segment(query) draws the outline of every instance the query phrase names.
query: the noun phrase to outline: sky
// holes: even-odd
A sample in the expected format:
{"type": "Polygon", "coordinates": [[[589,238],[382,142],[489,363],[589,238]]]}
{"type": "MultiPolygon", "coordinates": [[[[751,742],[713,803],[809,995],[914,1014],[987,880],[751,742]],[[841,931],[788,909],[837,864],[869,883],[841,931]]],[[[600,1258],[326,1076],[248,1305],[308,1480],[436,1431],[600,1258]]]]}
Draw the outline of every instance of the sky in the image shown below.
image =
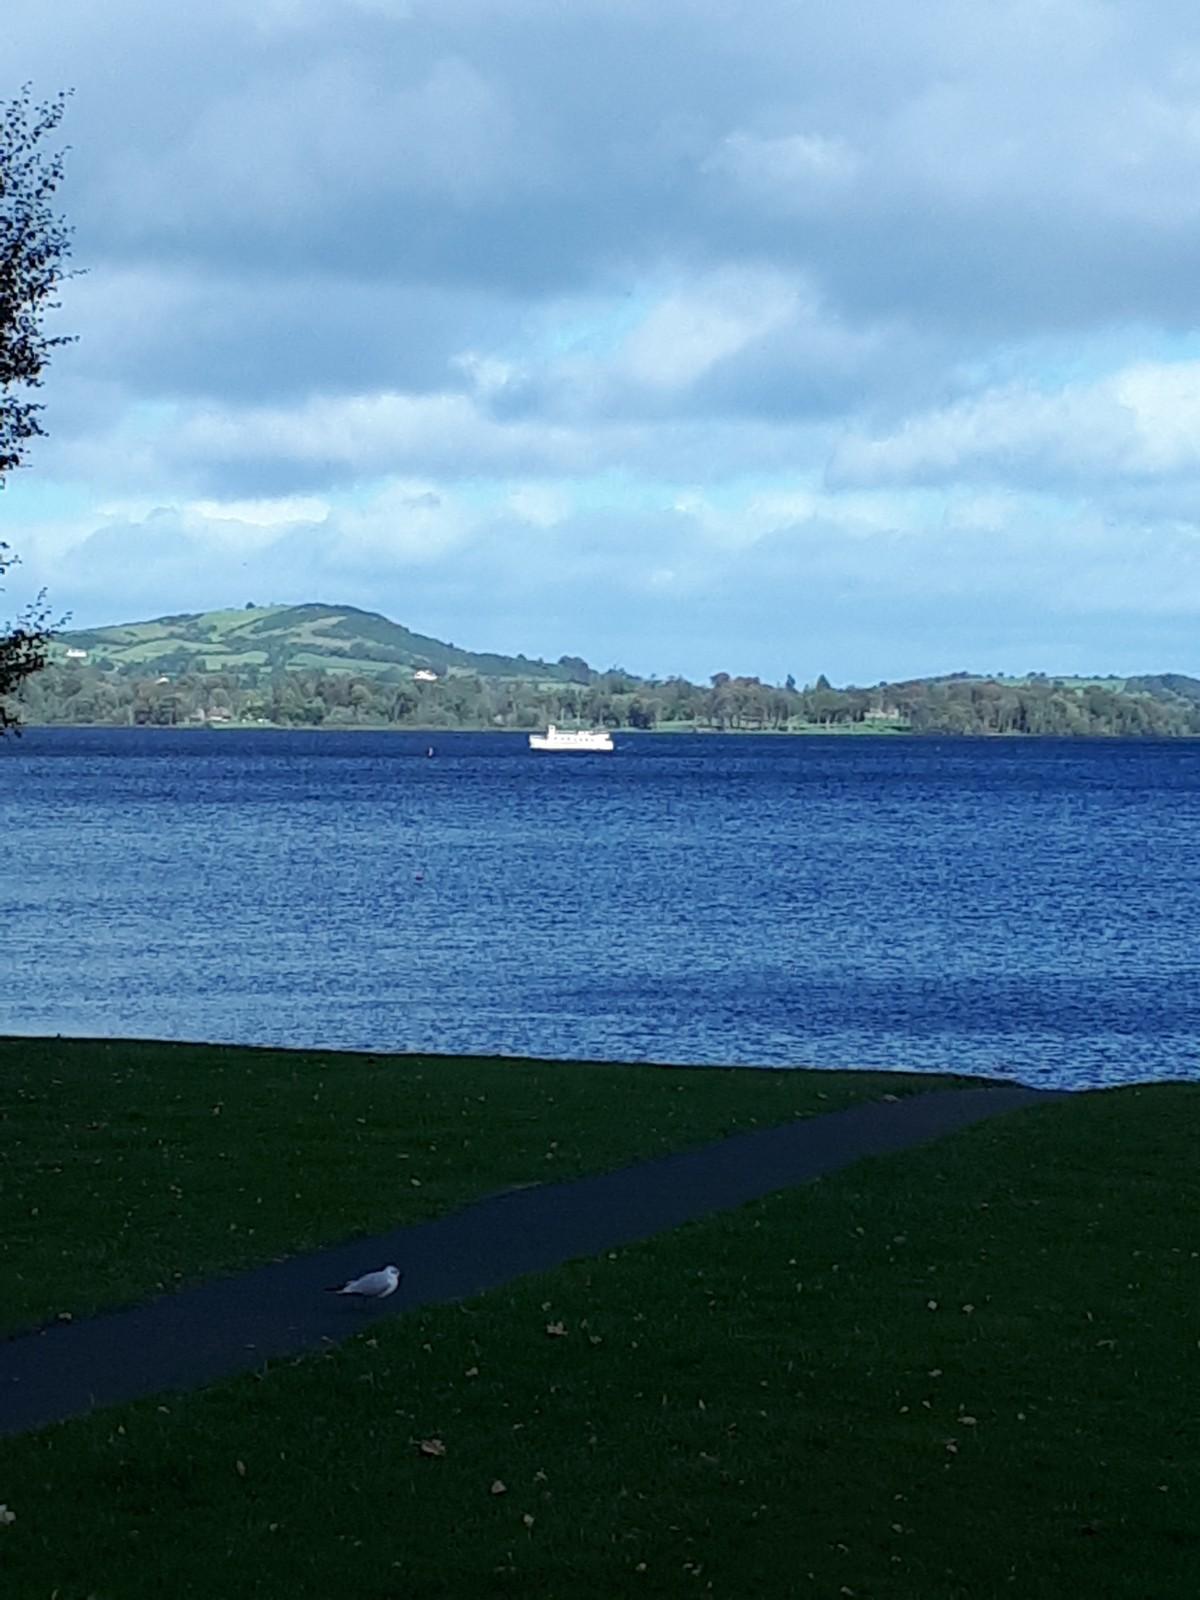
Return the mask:
{"type": "Polygon", "coordinates": [[[60,205],[74,227],[74,266],[52,329],[78,338],[56,352],[41,395],[48,434],[0,491],[0,536],[21,554],[0,604],[10,612],[40,586],[77,627],[251,602],[356,604],[462,646],[703,679],[715,671],[863,683],[936,672],[1200,672],[1200,10],[1183,0],[423,0],[217,0],[192,8],[145,0],[6,0],[0,98],[74,91],[58,142],[70,145],[60,205]]]}

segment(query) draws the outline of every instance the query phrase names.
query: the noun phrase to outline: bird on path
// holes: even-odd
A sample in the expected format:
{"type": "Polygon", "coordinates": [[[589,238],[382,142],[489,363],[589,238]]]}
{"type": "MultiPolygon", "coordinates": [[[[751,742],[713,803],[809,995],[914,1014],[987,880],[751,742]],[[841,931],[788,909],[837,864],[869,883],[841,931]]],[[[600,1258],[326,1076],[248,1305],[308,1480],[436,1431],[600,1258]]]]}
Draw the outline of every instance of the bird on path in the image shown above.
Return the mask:
{"type": "Polygon", "coordinates": [[[404,1276],[395,1265],[389,1265],[382,1269],[371,1272],[350,1280],[340,1286],[331,1286],[328,1291],[341,1295],[348,1295],[371,1299],[383,1298],[395,1292],[404,1276]]]}

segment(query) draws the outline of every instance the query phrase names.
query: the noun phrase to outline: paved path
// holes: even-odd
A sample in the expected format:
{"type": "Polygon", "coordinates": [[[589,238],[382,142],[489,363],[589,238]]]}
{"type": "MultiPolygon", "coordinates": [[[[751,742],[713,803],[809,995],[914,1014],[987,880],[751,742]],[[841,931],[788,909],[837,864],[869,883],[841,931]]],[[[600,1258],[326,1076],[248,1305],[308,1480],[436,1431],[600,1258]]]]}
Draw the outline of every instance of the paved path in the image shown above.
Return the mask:
{"type": "Polygon", "coordinates": [[[440,1218],[289,1259],[189,1288],[136,1307],[0,1341],[0,1435],[24,1432],[102,1407],[162,1392],[194,1389],[281,1357],[346,1339],[367,1324],[424,1305],[461,1300],[528,1274],[651,1236],[680,1224],[819,1177],[863,1157],[905,1149],[999,1114],[1058,1097],[1006,1085],[998,1088],[941,1091],[878,1102],[743,1134],[602,1175],[504,1192],[440,1218]],[[369,1308],[324,1293],[324,1287],[394,1260],[406,1273],[401,1290],[369,1308]]]}

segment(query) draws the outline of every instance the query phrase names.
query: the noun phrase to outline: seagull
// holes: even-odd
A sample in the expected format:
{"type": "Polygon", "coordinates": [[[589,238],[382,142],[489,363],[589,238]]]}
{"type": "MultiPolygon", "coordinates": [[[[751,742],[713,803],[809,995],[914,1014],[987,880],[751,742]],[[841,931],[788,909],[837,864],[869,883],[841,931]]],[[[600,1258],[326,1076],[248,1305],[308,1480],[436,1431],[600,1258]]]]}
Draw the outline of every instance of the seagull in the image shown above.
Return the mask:
{"type": "Polygon", "coordinates": [[[328,1291],[336,1294],[356,1296],[372,1299],[387,1297],[397,1289],[404,1275],[395,1265],[389,1265],[383,1269],[371,1272],[348,1281],[343,1286],[331,1286],[328,1291]]]}

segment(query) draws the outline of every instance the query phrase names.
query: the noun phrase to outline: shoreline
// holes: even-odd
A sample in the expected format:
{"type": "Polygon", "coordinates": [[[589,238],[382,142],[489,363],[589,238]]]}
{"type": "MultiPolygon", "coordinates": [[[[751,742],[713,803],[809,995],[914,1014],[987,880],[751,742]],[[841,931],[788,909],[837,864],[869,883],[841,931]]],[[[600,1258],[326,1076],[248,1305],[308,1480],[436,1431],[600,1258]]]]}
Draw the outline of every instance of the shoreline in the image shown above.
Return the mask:
{"type": "MultiPolygon", "coordinates": [[[[619,727],[608,730],[621,739],[704,737],[907,739],[916,741],[1043,742],[1146,744],[1161,743],[1180,745],[1200,742],[1200,733],[1107,733],[1023,732],[1015,730],[922,731],[892,726],[807,726],[796,728],[718,728],[671,724],[647,729],[619,727]]],[[[130,732],[197,733],[249,732],[268,733],[419,735],[425,737],[454,735],[527,737],[540,729],[429,726],[423,725],[238,722],[154,724],[67,722],[36,722],[22,719],[15,734],[53,730],[130,732]]]]}

